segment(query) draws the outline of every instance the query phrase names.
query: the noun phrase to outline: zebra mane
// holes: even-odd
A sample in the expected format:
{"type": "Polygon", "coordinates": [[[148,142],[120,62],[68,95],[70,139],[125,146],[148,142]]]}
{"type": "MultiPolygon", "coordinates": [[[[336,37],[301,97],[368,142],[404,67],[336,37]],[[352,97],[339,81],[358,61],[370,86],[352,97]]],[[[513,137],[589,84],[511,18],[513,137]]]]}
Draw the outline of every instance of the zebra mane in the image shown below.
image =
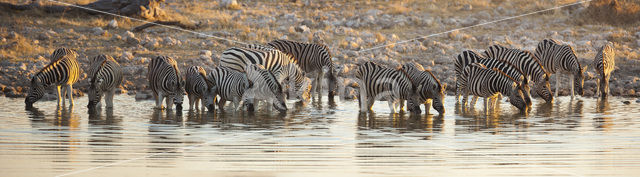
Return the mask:
{"type": "Polygon", "coordinates": [[[411,83],[412,85],[412,89],[414,92],[417,88],[417,87],[415,82],[405,70],[401,68],[397,68],[396,70],[399,71],[404,74],[405,78],[406,76],[411,83]]]}
{"type": "Polygon", "coordinates": [[[429,73],[432,78],[436,81],[437,85],[439,88],[443,86],[442,85],[438,78],[436,77],[435,76],[431,71],[432,70],[425,70],[423,71],[429,73]]]}
{"type": "Polygon", "coordinates": [[[506,76],[506,78],[510,79],[513,82],[515,82],[520,90],[525,90],[522,87],[522,85],[510,76],[505,73],[499,69],[497,68],[492,68],[493,71],[495,71],[501,75],[506,76]]]}

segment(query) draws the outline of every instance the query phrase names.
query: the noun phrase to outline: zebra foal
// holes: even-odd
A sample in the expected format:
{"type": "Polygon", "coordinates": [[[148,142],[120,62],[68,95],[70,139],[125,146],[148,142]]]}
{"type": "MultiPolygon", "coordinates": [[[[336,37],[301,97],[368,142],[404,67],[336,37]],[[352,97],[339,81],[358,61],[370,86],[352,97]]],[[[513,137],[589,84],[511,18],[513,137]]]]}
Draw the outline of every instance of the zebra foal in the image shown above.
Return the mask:
{"type": "Polygon", "coordinates": [[[612,41],[608,43],[601,47],[595,57],[593,64],[594,68],[599,75],[597,86],[597,95],[603,98],[607,97],[609,93],[609,80],[612,72],[615,68],[615,53],[612,41]]]}
{"type": "Polygon", "coordinates": [[[185,76],[185,90],[187,94],[189,101],[189,110],[193,110],[195,104],[196,109],[205,110],[205,103],[201,102],[205,95],[208,89],[207,75],[205,69],[199,66],[192,66],[187,69],[185,76]],[[198,107],[199,103],[201,108],[198,107]]]}

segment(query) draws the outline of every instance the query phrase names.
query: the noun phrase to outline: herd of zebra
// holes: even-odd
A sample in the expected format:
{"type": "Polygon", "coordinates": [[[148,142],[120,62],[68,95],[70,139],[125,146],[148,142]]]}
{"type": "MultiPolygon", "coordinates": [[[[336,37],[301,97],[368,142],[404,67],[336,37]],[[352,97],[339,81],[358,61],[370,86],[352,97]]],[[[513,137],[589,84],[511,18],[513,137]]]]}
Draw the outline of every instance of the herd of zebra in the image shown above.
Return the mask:
{"type": "MultiPolygon", "coordinates": [[[[266,101],[268,110],[274,108],[281,112],[287,111],[286,99],[298,99],[306,102],[313,94],[313,90],[321,98],[322,78],[327,77],[328,95],[331,100],[337,92],[337,71],[329,50],[325,45],[304,43],[285,40],[274,40],[265,45],[253,44],[241,47],[232,47],[222,52],[219,64],[208,72],[200,66],[191,66],[183,76],[175,60],[167,56],[158,56],[149,61],[147,78],[154,97],[157,109],[164,109],[163,100],[169,109],[181,110],[185,93],[189,101],[189,109],[214,110],[216,106],[223,111],[226,101],[232,101],[235,110],[245,109],[251,111],[262,101],[266,101]]],[[[470,50],[464,51],[455,57],[456,103],[463,94],[462,104],[466,106],[469,94],[474,95],[470,105],[474,105],[478,97],[484,97],[485,110],[489,109],[489,100],[497,101],[499,95],[508,96],[510,104],[525,112],[532,105],[530,88],[547,102],[552,102],[553,96],[549,82],[550,75],[556,73],[567,73],[571,79],[571,97],[576,93],[582,96],[585,68],[581,66],[571,46],[561,44],[553,39],[546,39],[539,43],[534,54],[525,50],[508,48],[500,45],[491,45],[482,55],[470,50]]],[[[420,105],[424,104],[427,114],[431,106],[440,114],[445,114],[444,101],[446,84],[442,84],[432,72],[413,62],[408,62],[397,68],[386,67],[371,61],[360,63],[354,74],[359,86],[359,105],[361,111],[370,111],[375,100],[386,100],[392,112],[402,111],[406,100],[408,112],[421,114],[420,105]]],[[[73,106],[72,85],[79,80],[80,69],[76,58],[78,54],[73,50],[65,48],[58,48],[50,56],[51,62],[34,75],[31,80],[31,88],[25,100],[25,104],[30,107],[44,95],[47,87],[56,86],[59,105],[67,96],[73,106]]],[[[99,107],[103,96],[107,107],[113,107],[113,94],[123,81],[123,72],[118,62],[108,55],[98,55],[89,60],[89,108],[99,107]]],[[[600,49],[594,60],[593,64],[600,76],[597,90],[603,98],[609,93],[608,81],[614,66],[614,55],[613,44],[609,42],[600,49]]],[[[556,79],[555,97],[557,97],[559,83],[556,79]]]]}

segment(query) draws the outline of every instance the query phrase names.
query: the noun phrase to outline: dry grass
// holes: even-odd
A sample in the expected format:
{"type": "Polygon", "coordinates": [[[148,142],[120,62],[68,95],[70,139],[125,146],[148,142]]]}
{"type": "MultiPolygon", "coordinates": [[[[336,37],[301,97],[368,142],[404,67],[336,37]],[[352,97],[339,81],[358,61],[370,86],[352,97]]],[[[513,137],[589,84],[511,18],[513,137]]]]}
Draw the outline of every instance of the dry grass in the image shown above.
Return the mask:
{"type": "Polygon", "coordinates": [[[589,5],[586,11],[582,14],[584,18],[587,18],[588,22],[592,22],[605,23],[614,25],[625,26],[633,26],[640,22],[640,1],[636,0],[593,0],[589,5]]]}

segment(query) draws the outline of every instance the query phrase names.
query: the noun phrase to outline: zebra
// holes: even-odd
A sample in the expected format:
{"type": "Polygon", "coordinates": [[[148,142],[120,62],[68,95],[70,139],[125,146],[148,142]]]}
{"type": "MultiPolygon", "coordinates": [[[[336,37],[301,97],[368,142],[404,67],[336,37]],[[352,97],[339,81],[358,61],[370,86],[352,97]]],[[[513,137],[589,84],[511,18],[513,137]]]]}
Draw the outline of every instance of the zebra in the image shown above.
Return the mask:
{"type": "Polygon", "coordinates": [[[62,56],[70,56],[74,58],[76,58],[79,56],[77,52],[72,49],[70,49],[62,47],[55,50],[53,52],[50,56],[50,58],[49,56],[50,62],[56,61],[62,58],[64,57],[62,56]]]}
{"type": "Polygon", "coordinates": [[[276,76],[272,72],[268,70],[263,66],[258,64],[249,64],[246,68],[246,76],[249,81],[250,85],[243,95],[242,98],[249,111],[253,111],[254,107],[253,105],[257,105],[257,101],[261,100],[265,100],[273,105],[274,108],[281,112],[286,112],[287,109],[284,92],[282,91],[283,87],[281,85],[277,80],[276,76]]]}
{"type": "Polygon", "coordinates": [[[167,108],[170,109],[172,108],[173,104],[176,104],[176,110],[182,110],[182,105],[184,94],[184,81],[181,75],[176,62],[173,58],[166,56],[158,56],[150,61],[148,68],[148,72],[147,77],[155,99],[156,103],[155,109],[164,109],[162,102],[166,97],[167,108]]]}
{"type": "Polygon", "coordinates": [[[315,74],[316,78],[312,83],[312,91],[314,88],[320,97],[322,90],[322,80],[324,76],[325,70],[328,70],[327,74],[328,82],[328,94],[329,98],[333,98],[337,92],[337,72],[331,58],[331,53],[327,46],[323,44],[307,43],[303,43],[292,41],[278,39],[280,40],[274,40],[268,43],[268,45],[292,56],[298,66],[307,74],[315,74]]]}
{"type": "Polygon", "coordinates": [[[289,55],[286,54],[277,50],[267,50],[269,51],[253,49],[233,47],[224,51],[221,57],[220,66],[225,66],[240,72],[246,72],[245,67],[249,64],[258,64],[262,65],[276,76],[277,80],[282,84],[288,81],[293,89],[293,91],[289,92],[289,95],[295,95],[302,100],[307,100],[309,95],[308,90],[310,79],[306,78],[304,73],[294,62],[289,55]]]}
{"type": "Polygon", "coordinates": [[[593,64],[594,68],[599,75],[599,82],[597,82],[597,89],[596,91],[600,97],[604,98],[608,96],[609,90],[609,80],[612,72],[615,68],[615,53],[612,41],[608,43],[601,47],[599,51],[595,57],[593,64]]]}
{"type": "Polygon", "coordinates": [[[535,89],[536,93],[544,99],[548,103],[552,102],[553,98],[550,87],[549,80],[550,75],[540,61],[538,57],[534,56],[531,52],[523,50],[517,49],[511,49],[497,44],[489,47],[484,53],[487,58],[502,60],[511,63],[519,69],[525,74],[528,79],[533,81],[535,85],[535,89]]]}
{"type": "Polygon", "coordinates": [[[520,110],[526,112],[528,107],[524,99],[524,93],[525,91],[521,85],[515,80],[497,68],[490,69],[479,63],[474,63],[464,68],[463,77],[466,77],[468,82],[466,87],[464,88],[465,100],[470,93],[484,98],[485,113],[488,113],[488,97],[496,97],[498,93],[500,93],[509,96],[510,100],[509,102],[520,110]]]}
{"type": "Polygon", "coordinates": [[[245,74],[229,68],[221,66],[219,66],[208,72],[206,81],[208,86],[207,91],[203,100],[203,102],[208,108],[211,111],[215,110],[214,104],[217,96],[219,96],[218,106],[220,110],[224,110],[224,106],[227,100],[233,101],[235,110],[240,109],[240,104],[243,95],[251,86],[245,74]]]}
{"type": "MultiPolygon", "coordinates": [[[[517,81],[525,90],[524,94],[525,96],[525,100],[528,106],[531,106],[532,104],[530,93],[530,87],[528,86],[528,82],[527,75],[521,70],[517,67],[510,63],[506,61],[480,57],[476,52],[468,50],[469,51],[463,51],[457,58],[455,62],[456,80],[456,97],[459,97],[466,86],[467,82],[466,77],[462,77],[463,73],[465,67],[472,63],[479,63],[483,65],[488,68],[497,68],[517,81]]],[[[475,104],[477,97],[475,95],[471,104],[475,104]]],[[[466,102],[463,102],[463,105],[466,105],[466,102]]],[[[467,98],[463,99],[467,101],[467,98]]]]}
{"type": "Polygon", "coordinates": [[[383,98],[387,100],[392,113],[396,113],[398,109],[398,103],[403,100],[408,100],[407,105],[408,109],[411,113],[418,114],[422,113],[419,107],[421,96],[417,92],[421,90],[423,86],[415,83],[409,75],[402,68],[392,69],[381,66],[373,62],[369,61],[360,65],[356,71],[355,75],[360,86],[360,95],[358,99],[360,106],[360,111],[371,111],[371,108],[375,100],[379,100],[383,98]]]}
{"type": "MultiPolygon", "coordinates": [[[[556,41],[552,39],[545,39],[538,44],[535,52],[535,56],[541,60],[543,64],[547,71],[552,74],[557,73],[564,73],[570,75],[570,82],[573,83],[571,87],[571,97],[573,98],[576,91],[579,95],[583,95],[584,76],[584,72],[587,70],[587,66],[582,67],[578,60],[572,47],[568,45],[561,45],[556,41]]],[[[555,96],[558,97],[559,83],[559,78],[560,77],[556,76],[556,85],[555,96]]]]}
{"type": "Polygon", "coordinates": [[[80,72],[79,65],[75,57],[67,54],[58,60],[52,62],[43,68],[31,78],[30,89],[25,100],[26,107],[32,107],[34,103],[44,96],[46,87],[56,86],[57,100],[58,106],[62,102],[63,106],[64,104],[65,95],[68,95],[70,106],[74,106],[73,97],[73,89],[72,85],[78,81],[80,72]],[[61,94],[61,87],[65,88],[61,94]]]}
{"type": "Polygon", "coordinates": [[[425,112],[428,114],[431,106],[442,115],[445,113],[444,104],[443,106],[446,84],[441,84],[440,82],[430,70],[426,70],[419,64],[411,62],[412,63],[406,63],[402,66],[402,70],[406,71],[406,72],[415,83],[421,85],[423,89],[418,90],[420,97],[420,103],[424,103],[425,107],[425,112]]]}
{"type": "Polygon", "coordinates": [[[201,110],[205,110],[205,104],[202,100],[204,97],[208,89],[207,74],[203,67],[197,66],[192,66],[187,69],[185,76],[185,90],[188,96],[189,102],[189,110],[193,110],[195,104],[195,108],[198,109],[198,105],[200,104],[201,110]]]}
{"type": "Polygon", "coordinates": [[[99,55],[93,58],[90,64],[91,71],[89,80],[90,84],[89,91],[89,102],[87,106],[89,108],[95,108],[96,106],[100,107],[100,101],[103,95],[107,95],[104,99],[106,103],[107,108],[113,108],[113,98],[115,91],[121,84],[123,80],[123,75],[121,67],[118,62],[114,60],[114,58],[108,55],[99,55]]]}

